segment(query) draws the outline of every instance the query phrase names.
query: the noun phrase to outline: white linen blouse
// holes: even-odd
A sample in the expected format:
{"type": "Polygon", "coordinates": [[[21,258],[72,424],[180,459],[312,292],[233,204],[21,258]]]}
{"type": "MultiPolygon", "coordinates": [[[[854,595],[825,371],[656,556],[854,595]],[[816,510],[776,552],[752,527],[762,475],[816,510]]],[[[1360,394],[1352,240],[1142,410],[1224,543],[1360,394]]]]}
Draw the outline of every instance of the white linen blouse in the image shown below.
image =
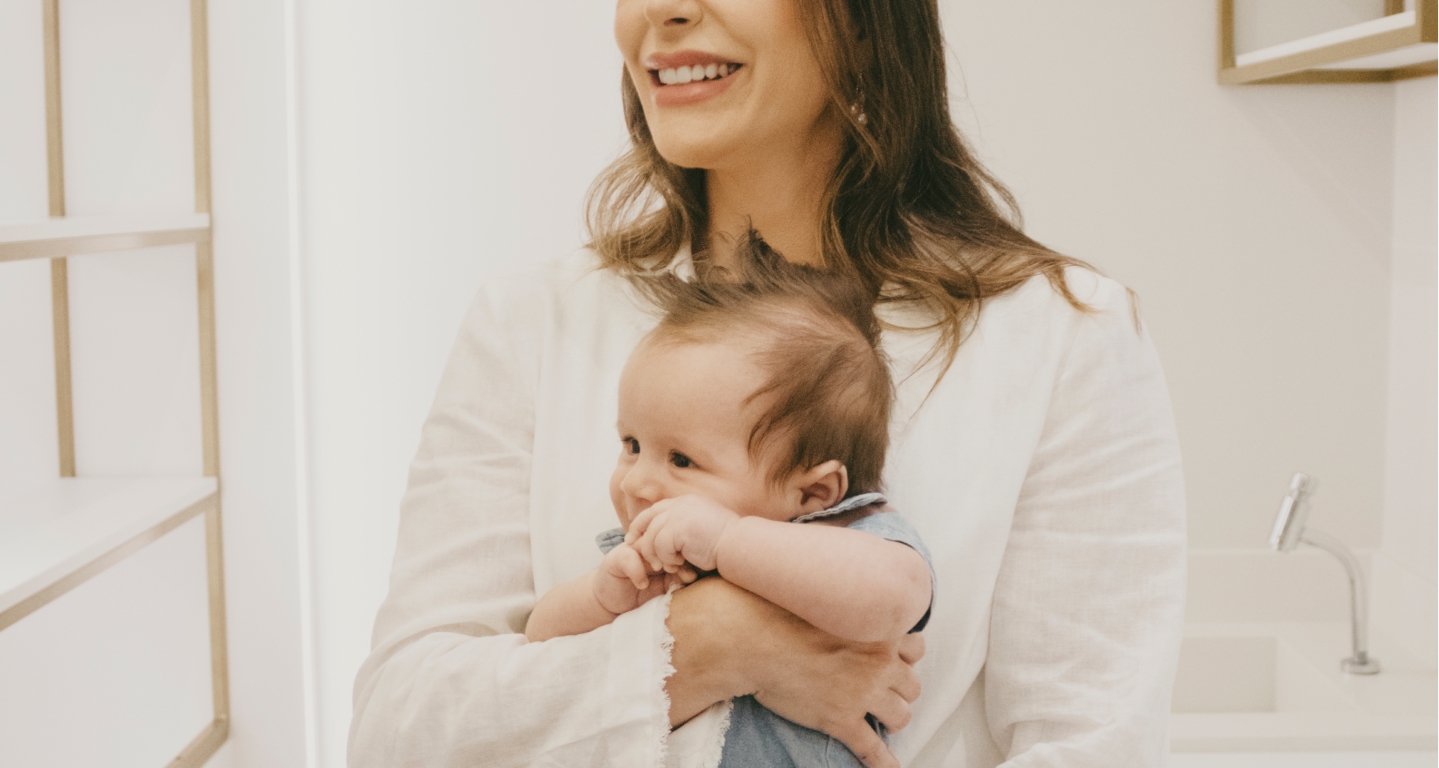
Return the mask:
{"type": "MultiPolygon", "coordinates": [[[[987,302],[945,376],[922,362],[936,339],[932,332],[886,331],[884,341],[899,386],[885,481],[890,501],[912,521],[931,551],[938,582],[912,723],[889,742],[903,766],[985,768],[996,766],[1158,766],[1165,760],[1170,693],[1182,630],[1185,528],[1180,460],[1166,387],[1155,352],[1123,286],[1088,271],[1070,268],[1066,280],[1091,313],[1074,310],[1041,276],[987,302]]],[[[538,595],[600,563],[594,535],[616,524],[606,488],[619,446],[615,431],[618,379],[629,352],[657,320],[623,280],[585,253],[486,281],[462,325],[410,471],[388,597],[378,613],[371,654],[356,677],[349,766],[614,766],[656,768],[669,765],[714,765],[716,740],[687,731],[723,728],[711,712],[670,735],[664,684],[670,668],[666,596],[585,635],[527,644],[522,630],[538,595]]],[[[923,321],[890,309],[885,318],[910,327],[923,321]]]]}

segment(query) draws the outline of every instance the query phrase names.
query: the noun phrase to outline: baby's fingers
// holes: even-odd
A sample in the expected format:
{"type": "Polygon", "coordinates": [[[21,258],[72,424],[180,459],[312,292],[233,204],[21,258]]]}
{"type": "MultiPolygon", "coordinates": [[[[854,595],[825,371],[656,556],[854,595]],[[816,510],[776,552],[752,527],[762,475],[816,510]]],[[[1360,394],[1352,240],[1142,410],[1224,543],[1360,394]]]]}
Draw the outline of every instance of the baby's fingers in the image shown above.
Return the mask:
{"type": "Polygon", "coordinates": [[[682,547],[677,544],[674,526],[668,526],[658,530],[654,538],[653,548],[656,558],[663,564],[666,571],[672,573],[677,573],[680,568],[686,564],[686,560],[681,551],[682,547]]]}
{"type": "Polygon", "coordinates": [[[654,518],[661,513],[667,506],[664,499],[646,509],[631,521],[626,531],[625,541],[633,545],[648,529],[654,518]]]}
{"type": "Polygon", "coordinates": [[[653,518],[644,532],[632,545],[640,554],[653,572],[660,572],[666,570],[664,561],[657,549],[657,541],[661,537],[669,516],[661,514],[653,518]]]}
{"type": "Polygon", "coordinates": [[[622,572],[631,582],[638,591],[649,587],[649,575],[642,558],[634,549],[622,545],[617,550],[617,562],[622,572]]]}

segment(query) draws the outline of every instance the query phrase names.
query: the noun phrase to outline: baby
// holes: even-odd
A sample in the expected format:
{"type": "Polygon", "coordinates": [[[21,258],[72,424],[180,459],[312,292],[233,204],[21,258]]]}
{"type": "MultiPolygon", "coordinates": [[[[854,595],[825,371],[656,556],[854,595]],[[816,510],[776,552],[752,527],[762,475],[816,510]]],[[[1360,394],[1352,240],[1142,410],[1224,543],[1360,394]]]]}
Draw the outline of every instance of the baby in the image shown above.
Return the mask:
{"type": "MultiPolygon", "coordinates": [[[[648,284],[666,315],[633,352],[620,378],[618,429],[622,448],[609,490],[622,527],[598,537],[605,555],[599,568],[547,592],[534,607],[525,632],[532,641],[587,632],[702,574],[716,574],[838,637],[861,642],[892,640],[922,628],[929,616],[934,580],[927,552],[912,526],[886,506],[880,488],[892,395],[887,365],[878,347],[879,325],[863,292],[819,270],[790,265],[753,239],[737,282],[660,280],[648,284]]],[[[781,719],[747,696],[734,700],[720,765],[861,765],[854,755],[827,736],[781,719]]]]}

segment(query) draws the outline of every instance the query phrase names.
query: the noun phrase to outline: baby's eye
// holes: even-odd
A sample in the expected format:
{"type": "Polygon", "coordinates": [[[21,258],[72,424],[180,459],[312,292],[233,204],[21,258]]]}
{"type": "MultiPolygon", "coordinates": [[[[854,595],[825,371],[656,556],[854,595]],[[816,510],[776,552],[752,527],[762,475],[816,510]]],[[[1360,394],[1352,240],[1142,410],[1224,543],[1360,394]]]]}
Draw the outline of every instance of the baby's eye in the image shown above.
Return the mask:
{"type": "Polygon", "coordinates": [[[638,440],[634,438],[624,438],[622,441],[629,454],[640,454],[640,445],[638,440]]]}
{"type": "Polygon", "coordinates": [[[693,463],[691,459],[683,454],[676,452],[672,452],[670,458],[672,464],[678,468],[689,468],[693,463]]]}

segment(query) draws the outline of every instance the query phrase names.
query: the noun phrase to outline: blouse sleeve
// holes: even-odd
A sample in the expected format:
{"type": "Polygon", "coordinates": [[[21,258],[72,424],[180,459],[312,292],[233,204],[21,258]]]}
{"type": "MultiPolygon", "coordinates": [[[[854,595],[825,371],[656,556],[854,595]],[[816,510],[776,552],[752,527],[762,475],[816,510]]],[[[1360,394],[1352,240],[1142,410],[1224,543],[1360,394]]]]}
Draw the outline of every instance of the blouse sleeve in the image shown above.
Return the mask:
{"type": "Polygon", "coordinates": [[[1008,766],[1160,766],[1168,753],[1167,727],[1171,688],[1182,632],[1185,579],[1185,520],[1180,458],[1165,381],[1153,346],[1134,313],[1126,290],[1111,281],[1100,278],[1088,313],[1075,313],[1042,433],[1022,489],[994,593],[985,676],[987,719],[1008,766]]]}
{"type": "Polygon", "coordinates": [[[536,386],[547,299],[541,280],[494,280],[482,290],[464,322],[424,429],[403,502],[389,595],[377,615],[372,652],[357,674],[348,758],[351,768],[375,766],[660,766],[669,723],[663,683],[668,671],[667,598],[656,599],[591,633],[528,644],[522,632],[535,600],[529,538],[529,494],[536,386]]]}

